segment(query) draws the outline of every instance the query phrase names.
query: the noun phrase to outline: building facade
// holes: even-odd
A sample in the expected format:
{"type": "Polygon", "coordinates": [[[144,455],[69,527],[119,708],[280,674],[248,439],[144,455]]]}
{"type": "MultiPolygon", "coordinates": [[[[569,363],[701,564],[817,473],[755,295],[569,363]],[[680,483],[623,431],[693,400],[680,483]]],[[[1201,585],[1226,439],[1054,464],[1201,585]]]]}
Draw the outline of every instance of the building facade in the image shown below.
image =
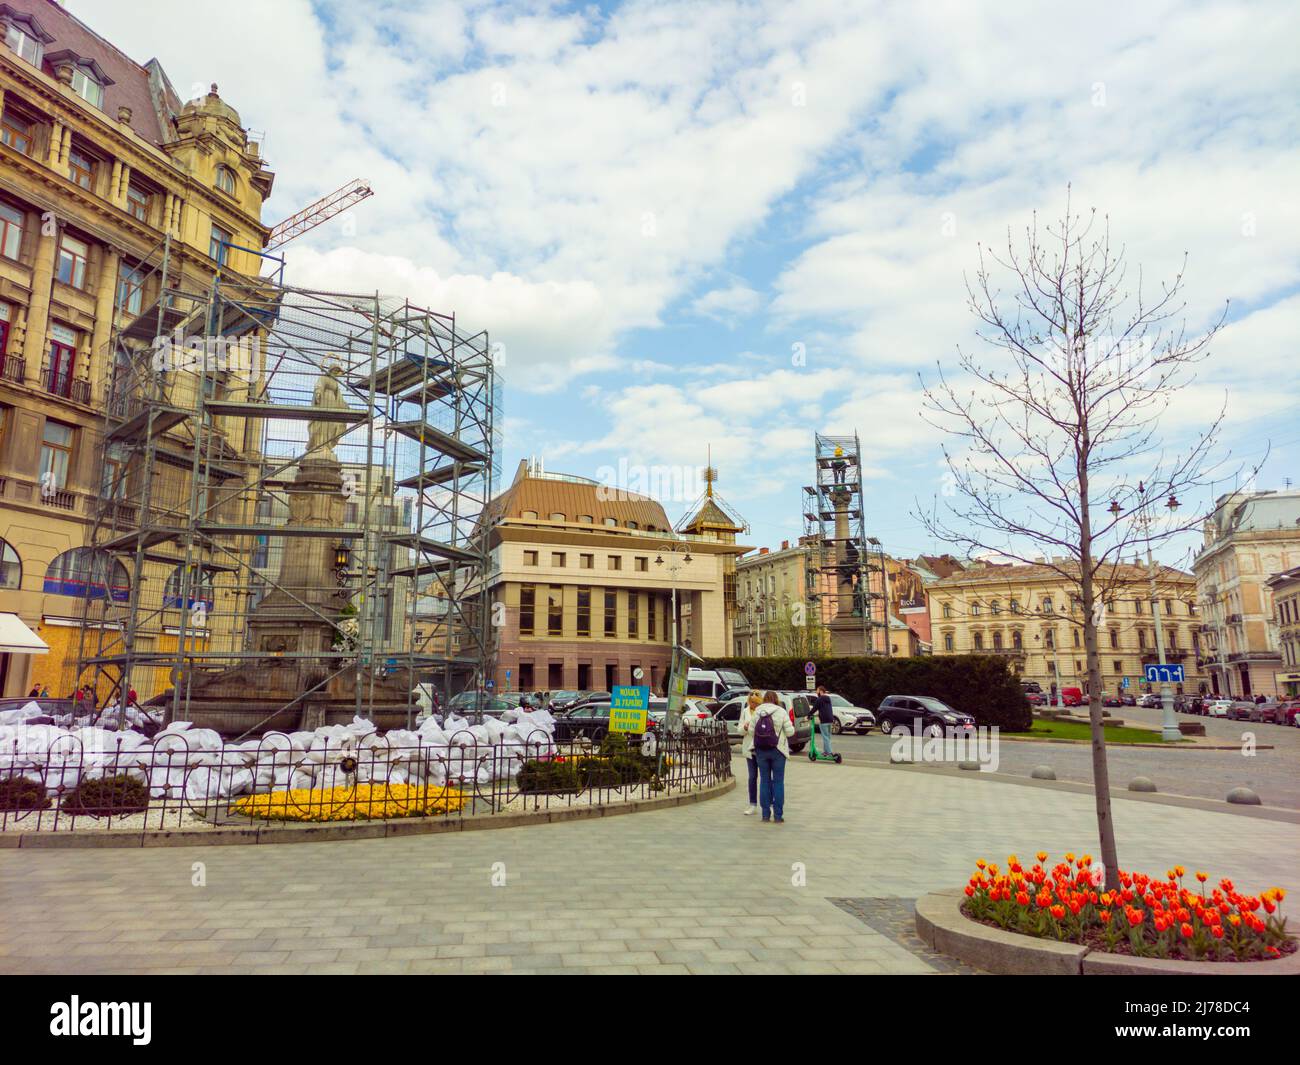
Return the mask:
{"type": "Polygon", "coordinates": [[[1300,490],[1280,491],[1234,492],[1221,497],[1203,526],[1204,543],[1193,564],[1202,611],[1207,651],[1204,660],[1213,692],[1227,696],[1280,695],[1276,674],[1284,671],[1275,619],[1274,592],[1269,579],[1300,564],[1300,490]]]}
{"type": "MultiPolygon", "coordinates": [[[[1078,584],[1048,565],[975,564],[928,586],[935,655],[986,654],[1006,657],[1012,671],[1025,680],[1087,690],[1087,667],[1078,584]]],[[[1104,577],[1114,588],[1099,629],[1099,658],[1104,692],[1127,691],[1147,690],[1144,667],[1159,662],[1149,570],[1145,566],[1121,564],[1104,577]]],[[[1166,662],[1184,665],[1183,692],[1197,693],[1207,679],[1197,664],[1203,649],[1194,576],[1168,567],[1157,568],[1154,607],[1160,611],[1166,662]]],[[[1069,563],[1056,563],[1069,572],[1069,563]]]]}
{"type": "Polygon", "coordinates": [[[1281,667],[1274,677],[1278,695],[1297,696],[1300,692],[1300,567],[1294,567],[1268,578],[1267,583],[1273,598],[1276,642],[1280,652],[1281,667]]]}
{"type": "Polygon", "coordinates": [[[614,685],[647,684],[656,692],[664,690],[671,664],[673,588],[677,592],[679,639],[701,657],[724,656],[730,652],[728,574],[735,556],[749,549],[713,535],[675,532],[658,501],[578,477],[548,472],[521,462],[512,485],[490,503],[483,519],[491,524],[490,586],[496,639],[494,680],[498,690],[610,689],[614,685]],[[681,624],[685,614],[691,622],[690,632],[681,624]]]}
{"type": "MultiPolygon", "coordinates": [[[[233,111],[216,92],[183,105],[158,63],[137,64],[51,0],[11,0],[0,4],[0,305],[0,611],[14,613],[49,646],[48,655],[3,656],[2,694],[15,695],[43,682],[59,695],[75,673],[84,596],[122,597],[129,578],[119,561],[85,549],[96,500],[106,496],[129,503],[128,478],[104,446],[104,413],[111,400],[116,330],[158,300],[164,277],[156,267],[165,246],[171,281],[200,291],[219,270],[258,275],[259,258],[243,248],[262,249],[269,231],[260,218],[274,179],[233,111]]],[[[146,575],[162,589],[173,574],[153,566],[146,575]]],[[[217,426],[237,446],[242,443],[239,425],[217,426]]],[[[151,639],[166,640],[166,623],[161,619],[151,639]]],[[[154,337],[141,335],[133,343],[148,346],[154,337]]]]}

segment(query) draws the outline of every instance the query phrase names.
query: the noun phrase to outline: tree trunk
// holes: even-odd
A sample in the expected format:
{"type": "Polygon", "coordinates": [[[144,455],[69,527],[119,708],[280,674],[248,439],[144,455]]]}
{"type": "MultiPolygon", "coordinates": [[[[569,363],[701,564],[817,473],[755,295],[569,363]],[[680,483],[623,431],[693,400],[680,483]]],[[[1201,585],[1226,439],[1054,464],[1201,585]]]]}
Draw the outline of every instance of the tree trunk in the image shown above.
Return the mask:
{"type": "MultiPolygon", "coordinates": [[[[1088,496],[1089,490],[1086,460],[1079,463],[1080,507],[1080,578],[1088,683],[1089,710],[1095,802],[1099,836],[1100,857],[1105,869],[1105,887],[1112,891],[1119,889],[1117,848],[1113,821],[1103,717],[1101,674],[1099,660],[1095,603],[1096,597],[1092,573],[1091,532],[1088,496]]],[[[1087,441],[1085,437],[1083,455],[1087,456],[1087,441]]]]}

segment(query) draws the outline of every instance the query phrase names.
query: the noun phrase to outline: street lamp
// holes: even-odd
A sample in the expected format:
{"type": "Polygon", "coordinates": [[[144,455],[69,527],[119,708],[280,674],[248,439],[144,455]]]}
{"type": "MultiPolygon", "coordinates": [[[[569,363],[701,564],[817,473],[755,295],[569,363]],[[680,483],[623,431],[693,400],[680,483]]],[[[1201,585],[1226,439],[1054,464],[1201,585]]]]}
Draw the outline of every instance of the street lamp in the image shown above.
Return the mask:
{"type": "MultiPolygon", "coordinates": [[[[1140,500],[1136,519],[1146,535],[1146,548],[1151,610],[1153,615],[1158,663],[1161,667],[1166,666],[1163,630],[1157,595],[1155,576],[1155,566],[1151,547],[1149,502],[1144,483],[1139,481],[1138,490],[1140,500]]],[[[1162,741],[1174,742],[1182,739],[1174,713],[1172,692],[1168,678],[1168,669],[1161,669],[1162,741]]],[[[1171,515],[1179,509],[1180,503],[1175,494],[1171,493],[1163,505],[1171,515]]],[[[1116,500],[1111,502],[1110,513],[1117,518],[1121,510],[1116,500]]]]}
{"type": "Polygon", "coordinates": [[[671,560],[666,562],[661,552],[655,559],[656,566],[662,566],[667,565],[671,584],[672,606],[672,647],[676,648],[678,644],[678,626],[677,593],[676,583],[678,575],[684,565],[690,564],[693,560],[689,552],[688,546],[682,543],[673,542],[666,550],[671,560]]]}

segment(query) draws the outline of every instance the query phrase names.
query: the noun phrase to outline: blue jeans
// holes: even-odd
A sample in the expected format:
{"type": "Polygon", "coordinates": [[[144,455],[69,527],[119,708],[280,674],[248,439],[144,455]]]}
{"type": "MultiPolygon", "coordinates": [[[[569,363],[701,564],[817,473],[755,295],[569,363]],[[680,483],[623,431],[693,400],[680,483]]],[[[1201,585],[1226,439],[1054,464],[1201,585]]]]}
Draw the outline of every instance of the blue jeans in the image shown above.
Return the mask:
{"type": "Polygon", "coordinates": [[[784,792],[784,777],[786,765],[786,757],[778,748],[755,750],[759,779],[759,799],[763,821],[769,820],[769,814],[774,814],[777,820],[783,820],[784,792]]]}
{"type": "Polygon", "coordinates": [[[831,743],[831,735],[832,725],[825,723],[819,723],[818,727],[823,745],[823,754],[828,755],[832,754],[831,743]]]}
{"type": "Polygon", "coordinates": [[[753,806],[758,804],[758,766],[755,754],[752,754],[746,759],[748,771],[748,793],[749,805],[753,806]]]}

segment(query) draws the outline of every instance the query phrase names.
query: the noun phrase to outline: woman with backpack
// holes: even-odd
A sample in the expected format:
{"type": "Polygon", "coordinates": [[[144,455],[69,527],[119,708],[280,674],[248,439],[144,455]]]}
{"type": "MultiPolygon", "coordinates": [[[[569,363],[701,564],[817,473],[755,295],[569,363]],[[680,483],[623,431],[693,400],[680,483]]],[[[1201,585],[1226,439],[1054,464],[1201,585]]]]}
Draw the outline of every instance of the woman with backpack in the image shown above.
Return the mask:
{"type": "Polygon", "coordinates": [[[784,775],[789,752],[788,740],[796,731],[789,712],[780,703],[775,691],[768,691],[755,711],[751,728],[753,739],[753,749],[759,777],[759,799],[763,822],[784,823],[784,775]]]}
{"type": "Polygon", "coordinates": [[[742,709],[739,721],[739,726],[742,733],[741,753],[746,762],[748,773],[748,802],[744,812],[747,817],[758,811],[758,768],[754,750],[752,729],[756,709],[762,703],[763,693],[753,689],[748,694],[747,705],[742,709]]]}

